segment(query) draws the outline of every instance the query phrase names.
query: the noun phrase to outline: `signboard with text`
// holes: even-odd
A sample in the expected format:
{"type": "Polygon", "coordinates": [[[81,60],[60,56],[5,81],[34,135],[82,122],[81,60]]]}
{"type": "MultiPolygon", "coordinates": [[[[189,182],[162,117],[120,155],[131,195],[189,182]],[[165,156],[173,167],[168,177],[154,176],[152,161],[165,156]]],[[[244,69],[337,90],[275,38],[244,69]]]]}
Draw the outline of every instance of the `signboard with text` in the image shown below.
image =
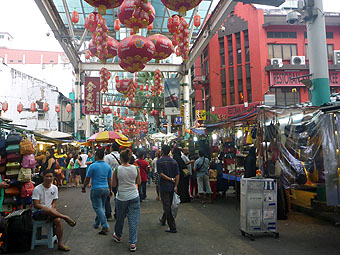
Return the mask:
{"type": "MultiPolygon", "coordinates": [[[[293,72],[295,71],[290,72],[278,71],[273,71],[271,72],[270,73],[270,86],[275,87],[288,86],[299,87],[299,86],[303,87],[304,85],[297,80],[299,79],[294,79],[294,78],[302,76],[307,75],[310,73],[306,71],[301,71],[293,72]]],[[[340,86],[340,72],[332,71],[329,72],[330,86],[340,86]]]]}
{"type": "Polygon", "coordinates": [[[244,104],[242,104],[229,106],[216,108],[215,109],[212,113],[217,115],[218,119],[221,120],[226,120],[234,116],[241,114],[245,115],[254,111],[254,109],[255,111],[257,106],[261,105],[261,102],[256,102],[252,103],[249,103],[247,108],[244,104]]]}
{"type": "Polygon", "coordinates": [[[166,115],[179,115],[180,113],[180,95],[181,97],[180,90],[180,84],[179,79],[175,78],[168,78],[164,80],[164,110],[166,115]]]}
{"type": "Polygon", "coordinates": [[[198,120],[206,120],[206,110],[199,110],[197,111],[196,109],[196,116],[199,116],[198,120]]]}
{"type": "Polygon", "coordinates": [[[100,82],[100,78],[98,77],[85,77],[85,101],[84,99],[85,114],[92,115],[100,115],[101,113],[101,103],[100,82]]]}

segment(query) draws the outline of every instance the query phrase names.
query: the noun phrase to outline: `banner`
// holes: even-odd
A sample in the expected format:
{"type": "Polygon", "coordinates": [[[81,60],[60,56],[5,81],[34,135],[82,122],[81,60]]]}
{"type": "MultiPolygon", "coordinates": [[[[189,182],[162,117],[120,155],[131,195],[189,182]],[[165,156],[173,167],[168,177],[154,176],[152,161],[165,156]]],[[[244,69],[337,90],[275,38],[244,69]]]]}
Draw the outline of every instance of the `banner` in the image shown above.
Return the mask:
{"type": "Polygon", "coordinates": [[[100,82],[100,78],[98,77],[85,77],[85,99],[84,103],[85,109],[85,114],[92,115],[100,115],[101,113],[101,103],[100,82]]]}
{"type": "Polygon", "coordinates": [[[165,114],[168,115],[179,115],[180,113],[180,86],[179,79],[175,78],[167,78],[169,79],[165,79],[164,88],[164,100],[165,114]]]}

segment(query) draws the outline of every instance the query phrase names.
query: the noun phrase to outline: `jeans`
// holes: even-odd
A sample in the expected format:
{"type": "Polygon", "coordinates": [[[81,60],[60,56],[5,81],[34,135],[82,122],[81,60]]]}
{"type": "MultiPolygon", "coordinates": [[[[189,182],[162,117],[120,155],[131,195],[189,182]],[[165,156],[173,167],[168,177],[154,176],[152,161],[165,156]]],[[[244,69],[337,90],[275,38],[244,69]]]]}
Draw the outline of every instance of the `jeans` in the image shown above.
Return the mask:
{"type": "Polygon", "coordinates": [[[161,199],[163,206],[163,211],[164,211],[161,221],[164,225],[166,220],[170,229],[171,230],[176,230],[176,225],[175,220],[172,214],[171,209],[171,208],[173,197],[174,192],[173,191],[171,192],[160,192],[161,199]]]}
{"type": "Polygon", "coordinates": [[[116,202],[115,206],[117,210],[117,215],[116,222],[114,230],[116,235],[121,238],[126,215],[128,217],[129,231],[129,243],[132,244],[137,244],[138,227],[140,220],[140,201],[139,196],[135,198],[127,201],[121,201],[117,199],[114,201],[116,202]]]}
{"type": "Polygon", "coordinates": [[[109,189],[107,188],[101,188],[99,189],[92,189],[90,194],[90,198],[92,203],[92,206],[97,216],[96,216],[95,220],[94,227],[99,227],[100,224],[103,228],[109,228],[106,217],[104,211],[105,202],[110,193],[109,189]]]}
{"type": "Polygon", "coordinates": [[[147,195],[146,197],[146,187],[147,181],[142,181],[141,185],[140,186],[140,196],[141,200],[142,200],[146,199],[147,195]]]}
{"type": "Polygon", "coordinates": [[[83,184],[86,176],[86,168],[80,168],[80,171],[81,181],[83,184]]]}
{"type": "Polygon", "coordinates": [[[67,183],[69,182],[70,174],[71,174],[71,170],[66,168],[65,171],[65,179],[67,183]]]}
{"type": "Polygon", "coordinates": [[[109,196],[108,196],[105,202],[105,213],[106,217],[108,217],[112,216],[112,210],[110,201],[111,201],[109,196]]]}

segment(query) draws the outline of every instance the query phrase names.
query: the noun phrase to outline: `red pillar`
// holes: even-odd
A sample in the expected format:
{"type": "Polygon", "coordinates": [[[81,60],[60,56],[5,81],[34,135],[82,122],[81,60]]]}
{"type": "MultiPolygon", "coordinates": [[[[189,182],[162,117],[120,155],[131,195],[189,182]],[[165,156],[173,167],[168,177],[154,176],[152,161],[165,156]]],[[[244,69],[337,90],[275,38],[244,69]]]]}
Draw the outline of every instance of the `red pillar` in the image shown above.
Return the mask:
{"type": "Polygon", "coordinates": [[[224,40],[225,58],[225,64],[226,82],[226,94],[227,100],[226,104],[227,106],[230,105],[231,100],[230,95],[230,84],[229,67],[229,52],[228,47],[229,47],[227,38],[228,37],[224,36],[224,40]]]}

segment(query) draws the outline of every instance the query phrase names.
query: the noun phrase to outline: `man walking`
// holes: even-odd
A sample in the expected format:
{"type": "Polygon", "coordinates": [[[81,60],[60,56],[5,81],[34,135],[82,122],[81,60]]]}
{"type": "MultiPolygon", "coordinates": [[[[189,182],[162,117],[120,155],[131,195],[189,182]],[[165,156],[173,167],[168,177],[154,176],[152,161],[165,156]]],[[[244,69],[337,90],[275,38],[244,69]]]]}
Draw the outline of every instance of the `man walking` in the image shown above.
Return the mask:
{"type": "Polygon", "coordinates": [[[138,166],[140,170],[141,178],[142,184],[141,182],[140,189],[141,201],[146,199],[147,195],[146,194],[146,186],[148,178],[148,172],[150,171],[150,167],[147,161],[144,160],[144,155],[142,151],[140,151],[138,155],[138,160],[136,161],[136,165],[138,166]]]}
{"type": "Polygon", "coordinates": [[[167,144],[162,147],[162,152],[163,156],[157,160],[156,164],[157,166],[157,170],[159,174],[160,182],[160,193],[161,199],[163,206],[163,215],[160,219],[161,224],[164,226],[167,220],[169,228],[166,232],[177,233],[175,220],[171,212],[171,208],[173,197],[174,192],[178,193],[177,192],[177,187],[179,180],[179,168],[177,162],[169,156],[170,148],[167,144]]]}
{"type": "Polygon", "coordinates": [[[81,162],[80,171],[81,181],[83,185],[84,183],[84,181],[86,176],[86,172],[87,166],[86,164],[88,156],[89,155],[85,154],[85,150],[83,149],[82,148],[80,156],[81,158],[81,162]]]}
{"type": "Polygon", "coordinates": [[[209,195],[209,202],[212,202],[212,192],[210,187],[209,176],[209,159],[205,157],[205,155],[204,151],[200,150],[199,153],[199,157],[195,162],[194,167],[194,171],[197,172],[197,177],[198,191],[201,201],[202,204],[205,204],[204,195],[205,193],[209,195]],[[206,190],[204,193],[204,186],[206,190]]]}
{"type": "MultiPolygon", "coordinates": [[[[107,164],[109,164],[113,172],[118,168],[121,163],[120,163],[119,144],[115,142],[114,142],[111,147],[111,151],[109,154],[105,155],[104,160],[107,164]]],[[[108,197],[105,203],[105,214],[108,221],[112,221],[113,220],[112,215],[112,209],[110,201],[110,199],[112,198],[108,197]]],[[[113,191],[116,197],[117,190],[116,186],[115,188],[114,186],[112,191],[113,191]]],[[[116,213],[115,212],[114,217],[116,217],[116,213]]]]}
{"type": "Polygon", "coordinates": [[[112,186],[111,182],[112,178],[112,172],[111,168],[104,160],[104,149],[96,150],[95,157],[96,162],[90,165],[89,169],[86,176],[85,181],[82,188],[82,192],[86,194],[86,187],[89,183],[91,179],[92,186],[90,196],[93,208],[97,215],[93,226],[96,230],[101,224],[102,230],[97,234],[106,235],[109,230],[109,226],[106,219],[104,211],[105,202],[108,196],[112,196],[112,186]]]}

